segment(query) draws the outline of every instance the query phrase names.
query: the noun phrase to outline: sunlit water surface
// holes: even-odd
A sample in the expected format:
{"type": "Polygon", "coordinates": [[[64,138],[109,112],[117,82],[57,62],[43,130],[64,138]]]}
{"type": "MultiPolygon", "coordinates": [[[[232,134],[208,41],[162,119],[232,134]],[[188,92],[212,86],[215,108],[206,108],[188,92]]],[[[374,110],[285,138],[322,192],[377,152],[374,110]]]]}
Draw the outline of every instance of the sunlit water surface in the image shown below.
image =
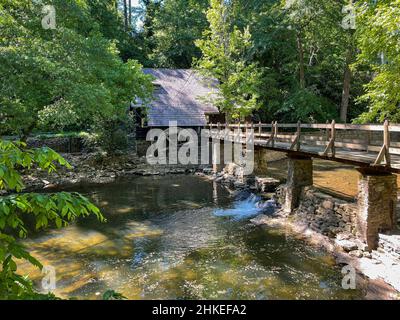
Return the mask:
{"type": "MultiPolygon", "coordinates": [[[[198,177],[190,176],[138,177],[103,186],[87,186],[76,190],[87,195],[101,207],[109,222],[102,224],[91,218],[80,221],[64,229],[34,235],[25,242],[35,256],[46,265],[54,266],[57,273],[57,288],[55,293],[65,298],[99,299],[106,290],[113,289],[132,299],[353,299],[362,298],[359,292],[341,289],[342,275],[339,268],[335,266],[333,259],[281,230],[251,225],[249,219],[260,212],[259,199],[254,196],[241,201],[236,200],[221,186],[198,177]]],[[[40,289],[42,274],[25,264],[21,264],[21,272],[28,272],[40,289]]],[[[270,202],[262,206],[270,208],[270,202]]]]}

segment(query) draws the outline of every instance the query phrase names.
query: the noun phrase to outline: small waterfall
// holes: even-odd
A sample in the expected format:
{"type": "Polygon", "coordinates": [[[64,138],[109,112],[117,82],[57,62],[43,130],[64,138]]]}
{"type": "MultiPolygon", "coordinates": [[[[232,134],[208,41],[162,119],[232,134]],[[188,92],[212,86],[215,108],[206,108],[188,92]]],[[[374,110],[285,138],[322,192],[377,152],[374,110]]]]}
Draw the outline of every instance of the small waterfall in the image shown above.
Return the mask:
{"type": "Polygon", "coordinates": [[[265,214],[273,214],[275,211],[277,206],[275,200],[270,200],[264,201],[261,197],[254,194],[250,194],[250,196],[243,200],[235,201],[232,208],[226,209],[219,209],[214,212],[214,215],[222,217],[233,217],[234,220],[241,220],[250,218],[258,215],[262,213],[265,214]]]}

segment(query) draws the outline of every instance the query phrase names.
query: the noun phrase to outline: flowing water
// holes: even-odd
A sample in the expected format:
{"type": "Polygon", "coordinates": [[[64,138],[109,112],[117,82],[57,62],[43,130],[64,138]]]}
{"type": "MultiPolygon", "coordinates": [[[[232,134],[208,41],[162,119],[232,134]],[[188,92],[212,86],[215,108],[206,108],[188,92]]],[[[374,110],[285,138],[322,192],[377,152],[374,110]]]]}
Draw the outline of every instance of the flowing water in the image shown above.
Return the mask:
{"type": "MultiPolygon", "coordinates": [[[[219,185],[195,176],[167,176],[163,177],[138,177],[102,186],[87,186],[76,190],[87,195],[101,207],[109,222],[102,224],[91,218],[80,221],[62,230],[54,230],[32,236],[25,243],[40,261],[55,268],[57,280],[55,293],[65,298],[99,299],[106,290],[113,289],[131,299],[361,299],[361,292],[341,289],[342,274],[330,256],[309,246],[281,230],[252,225],[248,220],[262,211],[272,212],[274,207],[272,200],[261,205],[256,195],[242,200],[233,199],[229,192],[219,185]]],[[[21,267],[22,272],[28,272],[40,289],[42,275],[24,263],[21,267]]]]}

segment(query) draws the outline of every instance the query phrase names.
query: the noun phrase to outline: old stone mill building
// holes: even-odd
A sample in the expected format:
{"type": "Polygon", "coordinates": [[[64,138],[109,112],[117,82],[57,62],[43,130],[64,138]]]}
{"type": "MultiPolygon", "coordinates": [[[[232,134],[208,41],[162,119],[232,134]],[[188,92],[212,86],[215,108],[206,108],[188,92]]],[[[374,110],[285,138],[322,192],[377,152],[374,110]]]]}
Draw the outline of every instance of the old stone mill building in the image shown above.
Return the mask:
{"type": "MultiPolygon", "coordinates": [[[[277,197],[284,211],[303,220],[309,227],[339,241],[346,241],[345,234],[358,239],[359,246],[349,245],[348,251],[360,251],[356,254],[361,257],[381,247],[398,260],[400,255],[400,240],[396,232],[398,221],[396,210],[398,201],[397,196],[397,175],[400,171],[400,125],[387,123],[374,125],[360,125],[338,124],[334,121],[321,124],[305,124],[257,123],[225,124],[225,117],[218,112],[218,108],[203,98],[213,94],[213,85],[206,81],[193,70],[146,69],[145,72],[154,76],[155,94],[146,116],[140,119],[143,130],[168,127],[170,121],[176,121],[179,127],[199,129],[209,128],[210,148],[214,162],[212,168],[215,174],[222,171],[228,173],[223,156],[226,144],[237,143],[245,145],[246,135],[250,130],[254,132],[254,160],[257,171],[267,172],[267,160],[271,160],[277,152],[287,156],[288,167],[286,183],[278,188],[277,197]],[[320,159],[353,165],[359,173],[358,194],[354,202],[350,202],[327,195],[313,187],[313,159],[320,159]]],[[[398,276],[399,284],[396,288],[400,288],[400,276],[398,276]]]]}

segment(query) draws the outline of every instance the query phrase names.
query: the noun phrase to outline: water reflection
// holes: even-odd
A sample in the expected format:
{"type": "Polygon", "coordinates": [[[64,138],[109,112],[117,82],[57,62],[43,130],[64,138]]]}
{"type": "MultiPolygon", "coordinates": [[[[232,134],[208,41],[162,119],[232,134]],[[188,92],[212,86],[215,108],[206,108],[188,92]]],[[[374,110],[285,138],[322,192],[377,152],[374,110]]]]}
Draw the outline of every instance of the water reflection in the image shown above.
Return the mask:
{"type": "MultiPolygon", "coordinates": [[[[340,288],[341,274],[330,257],[310,248],[281,230],[269,229],[251,225],[247,219],[263,210],[273,210],[273,202],[268,202],[262,207],[258,204],[260,199],[256,197],[235,202],[225,188],[194,176],[174,176],[170,177],[140,177],[104,186],[88,186],[77,191],[85,193],[101,205],[109,223],[101,224],[92,219],[83,220],[67,228],[38,234],[25,241],[35,256],[46,264],[54,266],[57,272],[57,294],[67,298],[72,297],[96,299],[106,290],[113,289],[132,299],[320,299],[355,298],[361,297],[358,292],[345,291],[340,288]]],[[[40,283],[40,273],[25,264],[20,267],[40,283]]]]}

